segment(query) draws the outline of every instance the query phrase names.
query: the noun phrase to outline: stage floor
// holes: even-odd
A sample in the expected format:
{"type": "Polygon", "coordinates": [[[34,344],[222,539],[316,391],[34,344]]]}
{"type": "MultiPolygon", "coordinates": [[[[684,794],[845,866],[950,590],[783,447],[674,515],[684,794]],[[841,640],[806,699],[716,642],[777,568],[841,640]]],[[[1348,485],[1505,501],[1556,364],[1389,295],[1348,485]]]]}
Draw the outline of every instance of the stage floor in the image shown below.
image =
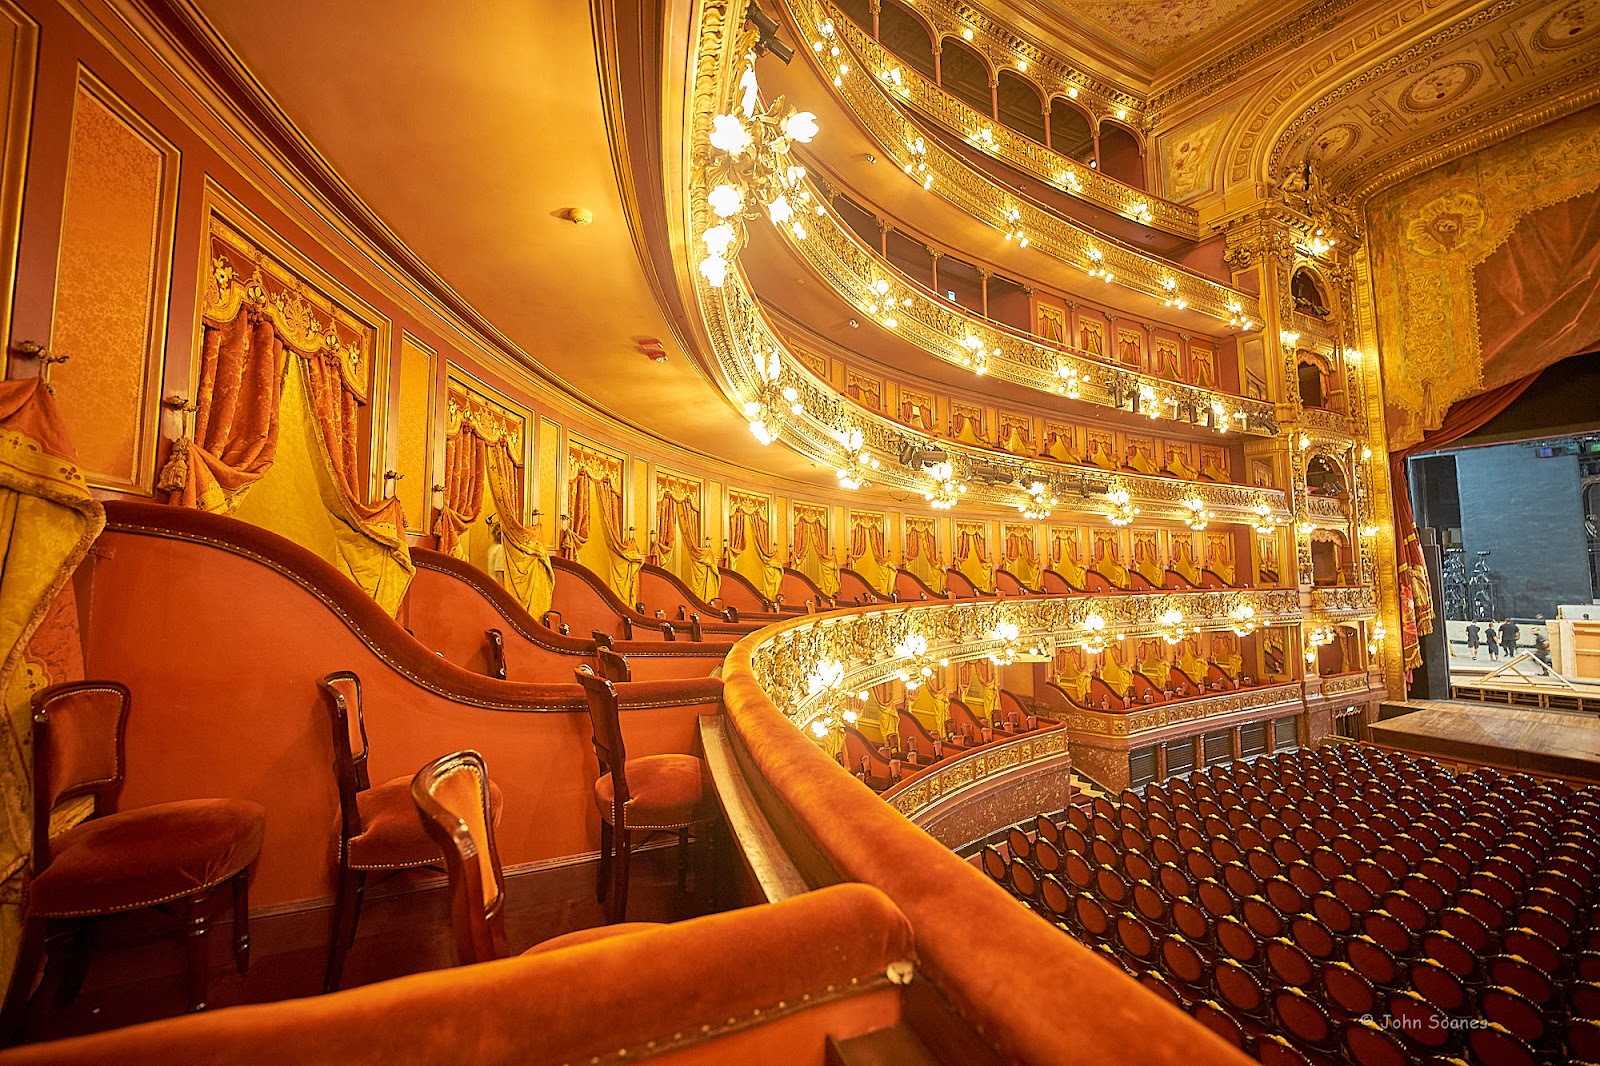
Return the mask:
{"type": "Polygon", "coordinates": [[[1448,701],[1408,701],[1382,704],[1386,714],[1405,707],[1409,712],[1368,726],[1371,742],[1449,761],[1461,761],[1591,782],[1600,782],[1600,719],[1593,714],[1448,701]]]}

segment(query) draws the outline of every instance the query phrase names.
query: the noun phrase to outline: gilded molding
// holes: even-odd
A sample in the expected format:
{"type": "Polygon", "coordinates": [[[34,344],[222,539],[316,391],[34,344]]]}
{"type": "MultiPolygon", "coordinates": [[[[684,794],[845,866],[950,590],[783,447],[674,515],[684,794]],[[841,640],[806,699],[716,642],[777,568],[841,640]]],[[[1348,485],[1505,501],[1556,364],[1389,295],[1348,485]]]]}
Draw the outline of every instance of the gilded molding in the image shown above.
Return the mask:
{"type": "Polygon", "coordinates": [[[1265,687],[1158,706],[1140,710],[1103,712],[1081,711],[1065,716],[1068,733],[1102,737],[1130,738],[1147,731],[1279,705],[1301,706],[1301,686],[1297,683],[1265,687]]]}
{"type": "Polygon", "coordinates": [[[1059,726],[1026,734],[986,746],[940,765],[932,771],[886,793],[883,799],[906,817],[914,821],[928,807],[975,785],[1034,764],[1065,757],[1068,752],[1067,731],[1059,726]]]}

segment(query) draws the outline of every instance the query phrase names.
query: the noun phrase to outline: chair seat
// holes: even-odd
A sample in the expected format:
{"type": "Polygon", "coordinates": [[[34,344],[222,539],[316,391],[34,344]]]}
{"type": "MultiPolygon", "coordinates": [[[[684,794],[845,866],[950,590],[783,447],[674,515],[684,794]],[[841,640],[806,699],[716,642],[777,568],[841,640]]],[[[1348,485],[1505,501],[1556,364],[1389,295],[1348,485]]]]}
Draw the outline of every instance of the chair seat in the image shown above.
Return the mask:
{"type": "MultiPolygon", "coordinates": [[[[693,755],[667,754],[630,759],[626,764],[626,774],[630,795],[625,814],[628,831],[678,829],[697,822],[703,793],[702,761],[693,755]]],[[[610,823],[613,815],[614,789],[611,773],[596,780],[595,795],[601,816],[610,823]]]]}
{"type": "MultiPolygon", "coordinates": [[[[395,778],[357,793],[357,804],[362,832],[349,841],[349,868],[359,870],[388,870],[441,864],[442,856],[439,847],[429,838],[411,794],[412,777],[408,775],[395,778]]],[[[491,781],[489,788],[492,818],[495,824],[499,823],[503,805],[502,791],[491,781]]]]}
{"type": "Polygon", "coordinates": [[[667,923],[645,922],[626,922],[577,930],[545,940],[520,953],[525,956],[539,954],[602,940],[621,935],[662,927],[667,923]]]}
{"type": "Polygon", "coordinates": [[[62,918],[111,913],[147,907],[187,897],[221,883],[248,867],[261,852],[267,812],[260,804],[240,799],[211,798],[170,802],[113,813],[83,823],[60,834],[51,841],[52,858],[46,869],[30,884],[28,913],[31,918],[62,918]]]}

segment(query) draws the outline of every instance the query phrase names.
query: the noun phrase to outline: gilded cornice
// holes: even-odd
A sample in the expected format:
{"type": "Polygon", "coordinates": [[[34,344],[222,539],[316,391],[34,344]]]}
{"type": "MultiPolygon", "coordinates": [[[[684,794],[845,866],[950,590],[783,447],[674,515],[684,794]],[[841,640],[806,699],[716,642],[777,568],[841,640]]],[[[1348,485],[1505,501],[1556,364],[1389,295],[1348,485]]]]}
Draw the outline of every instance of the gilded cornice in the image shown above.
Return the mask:
{"type": "Polygon", "coordinates": [[[974,751],[948,759],[902,786],[897,786],[884,794],[884,800],[907,818],[914,821],[928,808],[972,786],[1032,765],[1063,758],[1068,752],[1067,733],[1056,725],[983,746],[974,751]]]}
{"type": "MultiPolygon", "coordinates": [[[[898,82],[886,82],[894,99],[963,138],[971,147],[1026,173],[1060,191],[1153,227],[1194,241],[1201,236],[1197,213],[1191,208],[1167,201],[1118,181],[1010,130],[908,67],[830,3],[821,2],[816,5],[867,70],[883,73],[898,69],[898,82]],[[1149,212],[1148,218],[1138,209],[1141,205],[1149,212]]],[[[809,0],[793,0],[796,5],[809,0]]]]}
{"type": "MultiPolygon", "coordinates": [[[[1013,193],[939,143],[922,137],[874,74],[858,64],[838,71],[838,86],[860,126],[898,168],[927,166],[931,192],[1002,233],[1024,232],[1032,247],[1086,271],[1097,265],[1112,272],[1118,284],[1159,300],[1182,299],[1190,309],[1227,323],[1242,317],[1259,322],[1255,297],[1181,269],[1070,222],[1013,193]]],[[[822,37],[816,21],[820,10],[809,3],[796,3],[790,9],[806,42],[822,37]]],[[[820,62],[810,48],[802,48],[813,65],[820,62]]],[[[817,67],[827,82],[836,76],[824,67],[817,67]]]]}
{"type": "Polygon", "coordinates": [[[1130,738],[1141,733],[1208,719],[1234,715],[1280,705],[1300,707],[1302,691],[1298,682],[1257,688],[1140,709],[1117,711],[1075,711],[1065,716],[1065,724],[1069,734],[1103,737],[1130,738]]]}

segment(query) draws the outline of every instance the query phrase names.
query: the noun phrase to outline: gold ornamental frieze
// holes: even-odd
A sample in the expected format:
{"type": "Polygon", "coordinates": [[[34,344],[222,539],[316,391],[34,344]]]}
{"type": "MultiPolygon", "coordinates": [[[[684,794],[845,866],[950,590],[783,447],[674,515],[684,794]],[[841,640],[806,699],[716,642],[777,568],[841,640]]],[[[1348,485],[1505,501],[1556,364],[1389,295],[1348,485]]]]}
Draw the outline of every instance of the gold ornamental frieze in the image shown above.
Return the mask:
{"type": "Polygon", "coordinates": [[[1282,684],[1191,700],[1168,705],[1123,711],[1078,711],[1066,716],[1067,730],[1071,733],[1123,738],[1135,736],[1140,733],[1217,717],[1221,717],[1278,705],[1299,705],[1301,690],[1299,684],[1282,684]]]}
{"type": "Polygon", "coordinates": [[[1068,750],[1066,730],[1059,728],[1051,728],[986,746],[967,755],[956,758],[932,772],[885,794],[885,801],[909,819],[915,819],[928,807],[980,782],[1037,763],[1065,756],[1068,750]]]}

